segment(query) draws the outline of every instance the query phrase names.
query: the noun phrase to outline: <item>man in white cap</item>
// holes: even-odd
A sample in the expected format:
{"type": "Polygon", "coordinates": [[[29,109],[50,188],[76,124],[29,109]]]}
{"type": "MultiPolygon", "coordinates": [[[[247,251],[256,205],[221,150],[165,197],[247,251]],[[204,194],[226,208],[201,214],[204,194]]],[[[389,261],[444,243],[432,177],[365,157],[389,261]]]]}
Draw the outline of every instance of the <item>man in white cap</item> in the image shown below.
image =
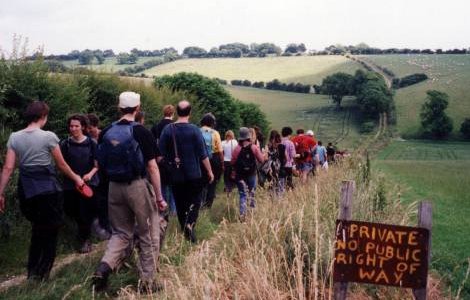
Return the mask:
{"type": "Polygon", "coordinates": [[[98,141],[98,156],[99,166],[109,180],[109,191],[108,202],[109,218],[112,229],[112,235],[108,243],[106,251],[98,267],[93,276],[93,285],[97,291],[105,289],[107,285],[108,275],[121,263],[134,236],[134,232],[138,235],[140,246],[140,290],[144,292],[153,292],[161,287],[155,282],[155,276],[159,251],[159,210],[166,209],[166,204],[161,195],[160,176],[155,158],[156,154],[156,144],[150,131],[141,125],[135,122],[135,116],[140,109],[140,95],[133,92],[127,91],[120,94],[119,99],[119,109],[121,113],[121,118],[103,130],[100,134],[98,141]]]}

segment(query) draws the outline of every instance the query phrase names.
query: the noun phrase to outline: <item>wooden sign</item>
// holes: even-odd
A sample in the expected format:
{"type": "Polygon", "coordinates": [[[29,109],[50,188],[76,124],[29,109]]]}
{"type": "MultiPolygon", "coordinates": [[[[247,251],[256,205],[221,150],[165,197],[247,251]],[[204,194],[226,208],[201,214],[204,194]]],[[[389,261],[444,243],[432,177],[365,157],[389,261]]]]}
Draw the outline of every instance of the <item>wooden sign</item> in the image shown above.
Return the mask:
{"type": "Polygon", "coordinates": [[[429,243],[429,229],[354,221],[336,220],[335,258],[334,265],[334,282],[359,282],[403,287],[417,289],[426,287],[427,282],[429,243]]]}

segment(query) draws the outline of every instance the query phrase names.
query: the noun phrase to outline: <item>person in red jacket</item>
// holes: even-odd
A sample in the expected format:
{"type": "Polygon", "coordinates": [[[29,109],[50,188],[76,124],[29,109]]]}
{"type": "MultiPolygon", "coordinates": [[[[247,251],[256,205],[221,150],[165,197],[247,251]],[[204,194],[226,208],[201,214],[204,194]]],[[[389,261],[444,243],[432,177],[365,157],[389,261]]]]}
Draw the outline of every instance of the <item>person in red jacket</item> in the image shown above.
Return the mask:
{"type": "Polygon", "coordinates": [[[297,129],[297,135],[292,140],[295,146],[297,155],[297,164],[298,168],[301,173],[301,180],[304,184],[306,182],[308,173],[312,170],[313,166],[313,160],[312,153],[315,148],[317,143],[313,137],[305,134],[303,129],[297,129]]]}

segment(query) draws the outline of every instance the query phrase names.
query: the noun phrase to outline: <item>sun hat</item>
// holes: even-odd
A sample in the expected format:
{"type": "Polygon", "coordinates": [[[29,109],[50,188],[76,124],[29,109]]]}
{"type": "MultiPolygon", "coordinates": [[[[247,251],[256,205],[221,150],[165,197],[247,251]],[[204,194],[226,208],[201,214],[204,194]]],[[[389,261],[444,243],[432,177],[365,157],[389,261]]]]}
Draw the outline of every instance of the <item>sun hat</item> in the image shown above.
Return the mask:
{"type": "Polygon", "coordinates": [[[248,128],[246,127],[241,127],[239,130],[239,136],[238,140],[241,141],[248,140],[252,137],[250,137],[250,132],[248,128]]]}
{"type": "Polygon", "coordinates": [[[306,135],[313,136],[314,136],[314,132],[312,130],[308,130],[306,133],[306,135]]]}
{"type": "Polygon", "coordinates": [[[131,108],[136,107],[141,104],[140,103],[140,94],[134,92],[129,91],[123,92],[119,95],[119,108],[131,108]]]}

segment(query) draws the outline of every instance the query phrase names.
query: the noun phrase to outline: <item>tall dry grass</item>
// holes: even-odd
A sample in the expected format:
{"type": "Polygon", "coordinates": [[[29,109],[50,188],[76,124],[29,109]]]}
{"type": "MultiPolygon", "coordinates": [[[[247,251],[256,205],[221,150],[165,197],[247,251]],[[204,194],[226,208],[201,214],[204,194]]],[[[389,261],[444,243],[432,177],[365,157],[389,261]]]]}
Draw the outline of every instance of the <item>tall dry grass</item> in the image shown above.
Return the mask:
{"type": "MultiPolygon", "coordinates": [[[[178,266],[163,263],[160,278],[165,282],[165,292],[154,296],[164,299],[332,299],[332,278],[334,229],[337,216],[341,184],[343,180],[356,180],[353,210],[353,219],[409,225],[411,217],[416,211],[415,206],[403,206],[400,202],[398,193],[390,186],[386,187],[377,180],[373,173],[370,180],[364,179],[363,169],[353,157],[332,168],[327,172],[322,172],[304,186],[298,185],[294,191],[286,193],[282,199],[275,198],[267,191],[257,191],[257,206],[248,217],[246,223],[231,223],[223,221],[212,239],[204,242],[188,254],[182,264],[178,266]],[[378,211],[374,202],[380,193],[386,197],[382,210],[378,211]]],[[[391,299],[400,299],[411,298],[409,291],[382,287],[351,285],[350,292],[350,299],[366,299],[370,298],[391,299]]]]}

